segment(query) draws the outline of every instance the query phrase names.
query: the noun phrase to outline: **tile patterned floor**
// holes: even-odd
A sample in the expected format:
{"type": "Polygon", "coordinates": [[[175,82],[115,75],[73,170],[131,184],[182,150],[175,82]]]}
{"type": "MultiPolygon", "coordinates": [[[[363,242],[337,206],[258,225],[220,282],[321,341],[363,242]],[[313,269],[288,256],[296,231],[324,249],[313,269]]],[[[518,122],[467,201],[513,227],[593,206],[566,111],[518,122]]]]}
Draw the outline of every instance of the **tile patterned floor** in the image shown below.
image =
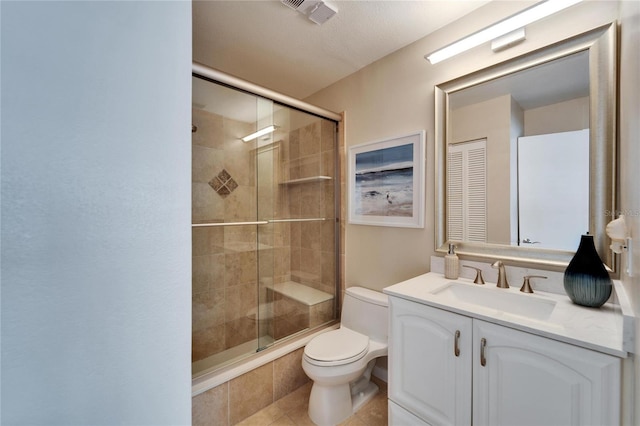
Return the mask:
{"type": "MultiPolygon", "coordinates": [[[[312,383],[310,382],[239,423],[235,426],[314,426],[307,413],[308,407],[308,401],[312,383]]],[[[343,422],[339,426],[384,426],[388,425],[387,416],[387,383],[373,378],[380,388],[379,393],[356,413],[343,422]]]]}

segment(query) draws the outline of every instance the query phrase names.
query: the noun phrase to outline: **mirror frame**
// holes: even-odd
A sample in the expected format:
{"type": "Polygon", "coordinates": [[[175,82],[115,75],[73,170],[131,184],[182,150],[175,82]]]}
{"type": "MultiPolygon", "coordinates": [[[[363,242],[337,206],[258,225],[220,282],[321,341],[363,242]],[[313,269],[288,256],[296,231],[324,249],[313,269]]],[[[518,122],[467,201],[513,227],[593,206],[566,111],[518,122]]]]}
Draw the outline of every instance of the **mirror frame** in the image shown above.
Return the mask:
{"type": "Polygon", "coordinates": [[[540,249],[502,244],[481,243],[446,240],[446,148],[450,132],[448,119],[449,97],[454,92],[582,51],[588,51],[589,58],[590,100],[590,114],[589,233],[593,235],[597,251],[607,268],[615,274],[617,259],[609,247],[605,229],[608,222],[615,219],[616,193],[616,142],[617,62],[617,25],[615,21],[606,25],[446,82],[435,86],[435,178],[436,183],[435,240],[437,253],[447,253],[449,243],[455,244],[457,253],[466,258],[480,260],[504,260],[513,265],[563,271],[569,263],[575,252],[562,250],[540,249]]]}

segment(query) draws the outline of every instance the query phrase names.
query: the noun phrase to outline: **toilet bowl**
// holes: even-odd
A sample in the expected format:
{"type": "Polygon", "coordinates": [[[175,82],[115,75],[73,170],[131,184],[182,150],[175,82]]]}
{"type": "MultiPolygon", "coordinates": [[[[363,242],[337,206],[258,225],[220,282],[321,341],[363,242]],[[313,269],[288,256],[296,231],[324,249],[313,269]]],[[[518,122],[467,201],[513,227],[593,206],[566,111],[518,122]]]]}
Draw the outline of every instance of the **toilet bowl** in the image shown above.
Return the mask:
{"type": "Polygon", "coordinates": [[[342,311],[340,328],[317,336],[306,345],[302,361],[303,370],[313,381],[309,404],[309,416],[313,422],[320,426],[336,425],[346,419],[377,394],[379,388],[369,380],[377,358],[387,355],[388,300],[385,294],[360,287],[351,287],[346,290],[342,311]]]}

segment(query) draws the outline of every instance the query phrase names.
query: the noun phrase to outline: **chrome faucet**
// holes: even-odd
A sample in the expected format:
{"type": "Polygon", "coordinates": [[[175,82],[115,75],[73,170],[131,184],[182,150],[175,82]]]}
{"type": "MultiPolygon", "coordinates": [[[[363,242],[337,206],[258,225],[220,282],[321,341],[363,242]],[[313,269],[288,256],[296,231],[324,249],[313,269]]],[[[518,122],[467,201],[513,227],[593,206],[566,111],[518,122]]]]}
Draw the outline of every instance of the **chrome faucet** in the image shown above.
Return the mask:
{"type": "Polygon", "coordinates": [[[498,274],[497,287],[500,288],[509,288],[509,285],[507,280],[505,267],[502,261],[498,260],[491,265],[493,269],[498,269],[498,274]]]}

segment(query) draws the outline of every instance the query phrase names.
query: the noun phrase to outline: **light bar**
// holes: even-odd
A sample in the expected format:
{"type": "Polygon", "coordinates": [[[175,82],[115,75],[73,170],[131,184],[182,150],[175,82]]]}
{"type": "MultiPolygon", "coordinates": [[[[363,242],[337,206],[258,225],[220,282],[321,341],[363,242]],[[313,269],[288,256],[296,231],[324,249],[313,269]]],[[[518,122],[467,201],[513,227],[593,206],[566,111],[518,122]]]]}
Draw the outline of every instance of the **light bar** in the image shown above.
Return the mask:
{"type": "Polygon", "coordinates": [[[276,126],[272,125],[269,126],[259,130],[256,132],[246,136],[242,138],[243,142],[248,142],[254,139],[267,134],[274,132],[276,128],[276,126]]]}
{"type": "Polygon", "coordinates": [[[507,18],[491,26],[470,35],[445,47],[425,56],[425,57],[432,65],[456,55],[494,39],[514,31],[527,25],[571,6],[583,0],[546,0],[535,5],[517,14],[507,18]]]}

